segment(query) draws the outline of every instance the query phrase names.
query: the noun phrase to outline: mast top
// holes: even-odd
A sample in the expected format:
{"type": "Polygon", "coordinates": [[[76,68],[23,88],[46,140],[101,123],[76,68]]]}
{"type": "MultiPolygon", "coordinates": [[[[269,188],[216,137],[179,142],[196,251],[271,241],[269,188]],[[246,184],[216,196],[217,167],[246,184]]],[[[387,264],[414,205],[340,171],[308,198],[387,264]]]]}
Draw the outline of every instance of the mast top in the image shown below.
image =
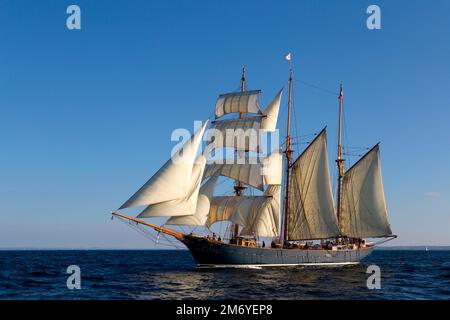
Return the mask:
{"type": "Polygon", "coordinates": [[[343,87],[341,81],[340,85],[340,89],[338,98],[339,100],[339,108],[338,131],[338,143],[337,158],[336,162],[338,171],[337,181],[338,183],[337,188],[336,211],[337,218],[339,223],[341,221],[342,203],[342,181],[344,173],[344,163],[343,165],[344,160],[342,157],[342,129],[343,95],[343,87]]]}
{"type": "MultiPolygon", "coordinates": [[[[245,66],[244,64],[242,68],[241,85],[241,94],[244,95],[245,91],[245,83],[246,77],[245,78],[246,73],[245,75],[246,69],[245,71],[245,66]]],[[[240,118],[243,118],[243,113],[240,113],[240,118]]]]}

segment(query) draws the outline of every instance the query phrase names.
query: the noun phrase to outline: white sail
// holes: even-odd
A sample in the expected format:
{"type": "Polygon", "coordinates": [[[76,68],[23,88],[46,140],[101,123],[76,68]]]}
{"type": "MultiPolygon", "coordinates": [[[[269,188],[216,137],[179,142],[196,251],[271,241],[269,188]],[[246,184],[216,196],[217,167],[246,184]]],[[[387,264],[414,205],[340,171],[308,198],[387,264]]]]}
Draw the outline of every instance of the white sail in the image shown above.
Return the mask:
{"type": "Polygon", "coordinates": [[[280,210],[281,186],[277,186],[269,186],[267,190],[263,196],[218,196],[212,198],[210,210],[206,224],[209,228],[213,223],[220,221],[230,221],[239,225],[259,236],[276,236],[279,228],[280,210]]]}
{"type": "Polygon", "coordinates": [[[256,158],[247,158],[245,164],[211,164],[206,166],[204,177],[204,179],[217,173],[223,176],[225,176],[263,191],[265,185],[274,184],[272,185],[281,184],[282,174],[282,156],[280,152],[276,151],[271,154],[267,157],[262,159],[256,158]]]}
{"type": "Polygon", "coordinates": [[[205,155],[200,155],[193,167],[191,181],[188,193],[183,198],[152,204],[146,207],[138,216],[138,218],[144,218],[166,216],[179,216],[194,215],[196,212],[200,187],[206,162],[205,155]]]}
{"type": "Polygon", "coordinates": [[[206,227],[211,227],[215,223],[221,221],[231,221],[231,217],[234,212],[240,210],[249,211],[254,204],[259,206],[267,199],[262,196],[242,196],[238,197],[234,196],[214,196],[211,200],[211,206],[210,206],[208,218],[206,222],[206,227]]]}
{"type": "Polygon", "coordinates": [[[210,200],[212,197],[219,175],[214,175],[201,187],[198,196],[196,210],[194,215],[178,216],[169,218],[165,224],[168,225],[174,225],[197,226],[204,226],[206,222],[209,213],[210,207],[210,200]]]}
{"type": "Polygon", "coordinates": [[[254,163],[256,164],[247,163],[245,164],[213,164],[207,165],[205,171],[204,178],[211,176],[217,173],[223,176],[228,177],[263,191],[264,189],[263,185],[262,164],[254,163]]]}
{"type": "Polygon", "coordinates": [[[268,157],[263,160],[262,172],[263,180],[264,185],[281,185],[282,181],[282,177],[283,163],[282,155],[280,151],[273,151],[268,157]]]}
{"type": "Polygon", "coordinates": [[[216,196],[212,198],[211,203],[210,212],[206,224],[209,227],[216,222],[221,221],[231,221],[244,227],[246,224],[243,217],[249,215],[252,210],[258,210],[267,199],[265,196],[216,196]]]}
{"type": "Polygon", "coordinates": [[[231,147],[239,150],[259,152],[260,140],[259,131],[261,127],[261,116],[255,116],[251,117],[247,117],[242,119],[232,119],[218,120],[213,122],[206,135],[208,141],[212,141],[214,147],[216,148],[231,147]]]}
{"type": "Polygon", "coordinates": [[[314,140],[292,165],[292,172],[290,182],[290,192],[289,205],[290,211],[288,232],[289,240],[319,239],[333,237],[339,235],[339,230],[333,202],[332,188],[330,178],[328,157],[325,128],[314,140]]]}
{"type": "Polygon", "coordinates": [[[147,205],[185,198],[188,194],[191,186],[193,166],[200,143],[208,121],[206,121],[184,145],[176,155],[170,159],[129,199],[118,209],[121,209],[143,205],[147,205]]]}
{"type": "Polygon", "coordinates": [[[280,106],[282,93],[282,90],[280,90],[271,103],[267,106],[263,112],[263,116],[261,124],[261,129],[268,131],[274,131],[276,128],[280,106]]]}
{"type": "Polygon", "coordinates": [[[260,115],[252,116],[243,118],[218,120],[214,121],[207,133],[207,140],[212,142],[214,147],[217,148],[230,147],[239,150],[261,152],[260,143],[261,134],[260,130],[270,132],[275,131],[277,122],[281,99],[282,91],[279,91],[270,104],[265,109],[260,115]]]}
{"type": "Polygon", "coordinates": [[[379,149],[379,145],[377,145],[367,153],[352,167],[345,173],[343,181],[343,189],[342,210],[340,222],[341,232],[348,237],[362,238],[379,237],[392,235],[392,233],[388,219],[383,187],[381,171],[381,165],[379,149]]]}
{"type": "Polygon", "coordinates": [[[255,235],[260,236],[277,236],[279,233],[280,224],[281,204],[281,185],[269,185],[264,194],[268,197],[263,206],[256,217],[251,217],[250,219],[251,223],[246,227],[248,230],[253,231],[255,235]]]}
{"type": "Polygon", "coordinates": [[[239,112],[246,113],[252,113],[256,114],[261,113],[259,105],[259,100],[260,90],[254,90],[256,91],[236,92],[220,95],[216,102],[215,111],[216,118],[217,118],[229,113],[235,113],[239,112]]]}

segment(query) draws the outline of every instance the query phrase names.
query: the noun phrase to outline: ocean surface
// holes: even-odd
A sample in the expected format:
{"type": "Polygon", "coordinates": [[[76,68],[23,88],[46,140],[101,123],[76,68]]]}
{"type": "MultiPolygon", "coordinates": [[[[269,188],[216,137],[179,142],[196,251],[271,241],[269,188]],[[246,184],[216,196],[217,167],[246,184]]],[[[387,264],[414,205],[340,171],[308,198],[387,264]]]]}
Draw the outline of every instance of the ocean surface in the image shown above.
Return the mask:
{"type": "Polygon", "coordinates": [[[316,268],[292,267],[277,269],[196,269],[190,252],[182,250],[111,251],[81,250],[79,251],[0,251],[0,299],[198,299],[406,299],[450,299],[450,251],[377,250],[359,266],[316,268]],[[381,289],[368,290],[366,283],[369,274],[365,272],[367,267],[374,264],[381,268],[381,289]],[[81,272],[81,289],[68,290],[67,279],[70,275],[66,273],[68,265],[79,265],[81,272]]]}

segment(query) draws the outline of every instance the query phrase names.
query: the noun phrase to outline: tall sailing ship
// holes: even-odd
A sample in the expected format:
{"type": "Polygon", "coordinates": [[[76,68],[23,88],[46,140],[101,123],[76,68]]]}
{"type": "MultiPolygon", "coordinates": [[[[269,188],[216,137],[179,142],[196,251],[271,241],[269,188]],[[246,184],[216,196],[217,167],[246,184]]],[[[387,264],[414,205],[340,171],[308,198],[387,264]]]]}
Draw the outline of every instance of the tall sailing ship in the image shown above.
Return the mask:
{"type": "Polygon", "coordinates": [[[291,134],[291,121],[293,85],[292,63],[290,68],[286,136],[283,150],[274,150],[268,154],[262,151],[260,132],[275,132],[281,103],[282,91],[262,110],[259,101],[261,90],[247,91],[245,87],[245,67],[242,72],[240,91],[219,95],[215,107],[215,118],[209,126],[206,120],[183,146],[181,152],[176,153],[130,198],[117,211],[132,207],[145,206],[136,218],[117,212],[111,214],[135,226],[143,226],[156,230],[158,239],[161,235],[178,240],[189,249],[198,267],[264,267],[307,265],[321,266],[357,264],[372,252],[376,245],[394,238],[388,219],[382,181],[379,143],[372,148],[347,170],[344,169],[342,138],[343,93],[341,84],[339,96],[339,106],[336,203],[334,200],[329,167],[326,127],[322,130],[294,161],[291,134]],[[233,195],[215,195],[219,179],[234,179],[233,195]],[[233,157],[224,161],[211,161],[210,153],[225,148],[234,148],[233,157]],[[195,229],[202,225],[207,233],[180,232],[169,226],[188,226],[195,229]],[[210,228],[218,222],[226,223],[228,227],[223,235],[213,233],[210,228]],[[161,225],[142,220],[142,218],[168,217],[165,223],[161,225]],[[198,155],[204,137],[212,142],[198,155]],[[241,139],[244,132],[259,132],[256,136],[251,134],[241,139]],[[385,238],[377,242],[368,242],[376,238],[385,238]],[[261,239],[270,239],[267,244],[261,239]]]}

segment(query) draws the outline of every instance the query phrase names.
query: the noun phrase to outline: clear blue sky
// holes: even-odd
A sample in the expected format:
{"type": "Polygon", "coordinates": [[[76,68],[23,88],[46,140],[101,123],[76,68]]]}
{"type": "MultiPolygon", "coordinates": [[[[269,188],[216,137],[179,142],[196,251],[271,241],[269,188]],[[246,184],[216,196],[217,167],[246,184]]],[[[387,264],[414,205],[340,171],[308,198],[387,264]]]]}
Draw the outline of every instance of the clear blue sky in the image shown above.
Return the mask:
{"type": "MultiPolygon", "coordinates": [[[[382,160],[385,190],[393,230],[401,237],[391,244],[402,245],[426,244],[450,245],[450,2],[446,0],[420,1],[137,1],[0,1],[0,247],[88,247],[143,248],[151,246],[148,240],[120,223],[109,220],[108,213],[123,203],[168,157],[173,146],[169,136],[174,128],[192,128],[192,120],[201,120],[211,115],[217,94],[238,88],[241,64],[246,64],[249,88],[263,88],[263,102],[267,103],[288,78],[288,65],[282,58],[287,51],[293,52],[296,75],[295,92],[296,123],[300,134],[312,134],[328,124],[330,152],[334,155],[338,100],[335,96],[303,84],[301,80],[337,92],[340,80],[344,83],[347,137],[349,145],[367,147],[381,140],[382,160]],[[373,31],[366,29],[366,7],[377,3],[382,9],[382,29],[373,31]],[[82,12],[82,30],[69,31],[66,27],[66,7],[78,3],[82,12]]],[[[285,112],[280,115],[283,129],[285,112]]]]}

